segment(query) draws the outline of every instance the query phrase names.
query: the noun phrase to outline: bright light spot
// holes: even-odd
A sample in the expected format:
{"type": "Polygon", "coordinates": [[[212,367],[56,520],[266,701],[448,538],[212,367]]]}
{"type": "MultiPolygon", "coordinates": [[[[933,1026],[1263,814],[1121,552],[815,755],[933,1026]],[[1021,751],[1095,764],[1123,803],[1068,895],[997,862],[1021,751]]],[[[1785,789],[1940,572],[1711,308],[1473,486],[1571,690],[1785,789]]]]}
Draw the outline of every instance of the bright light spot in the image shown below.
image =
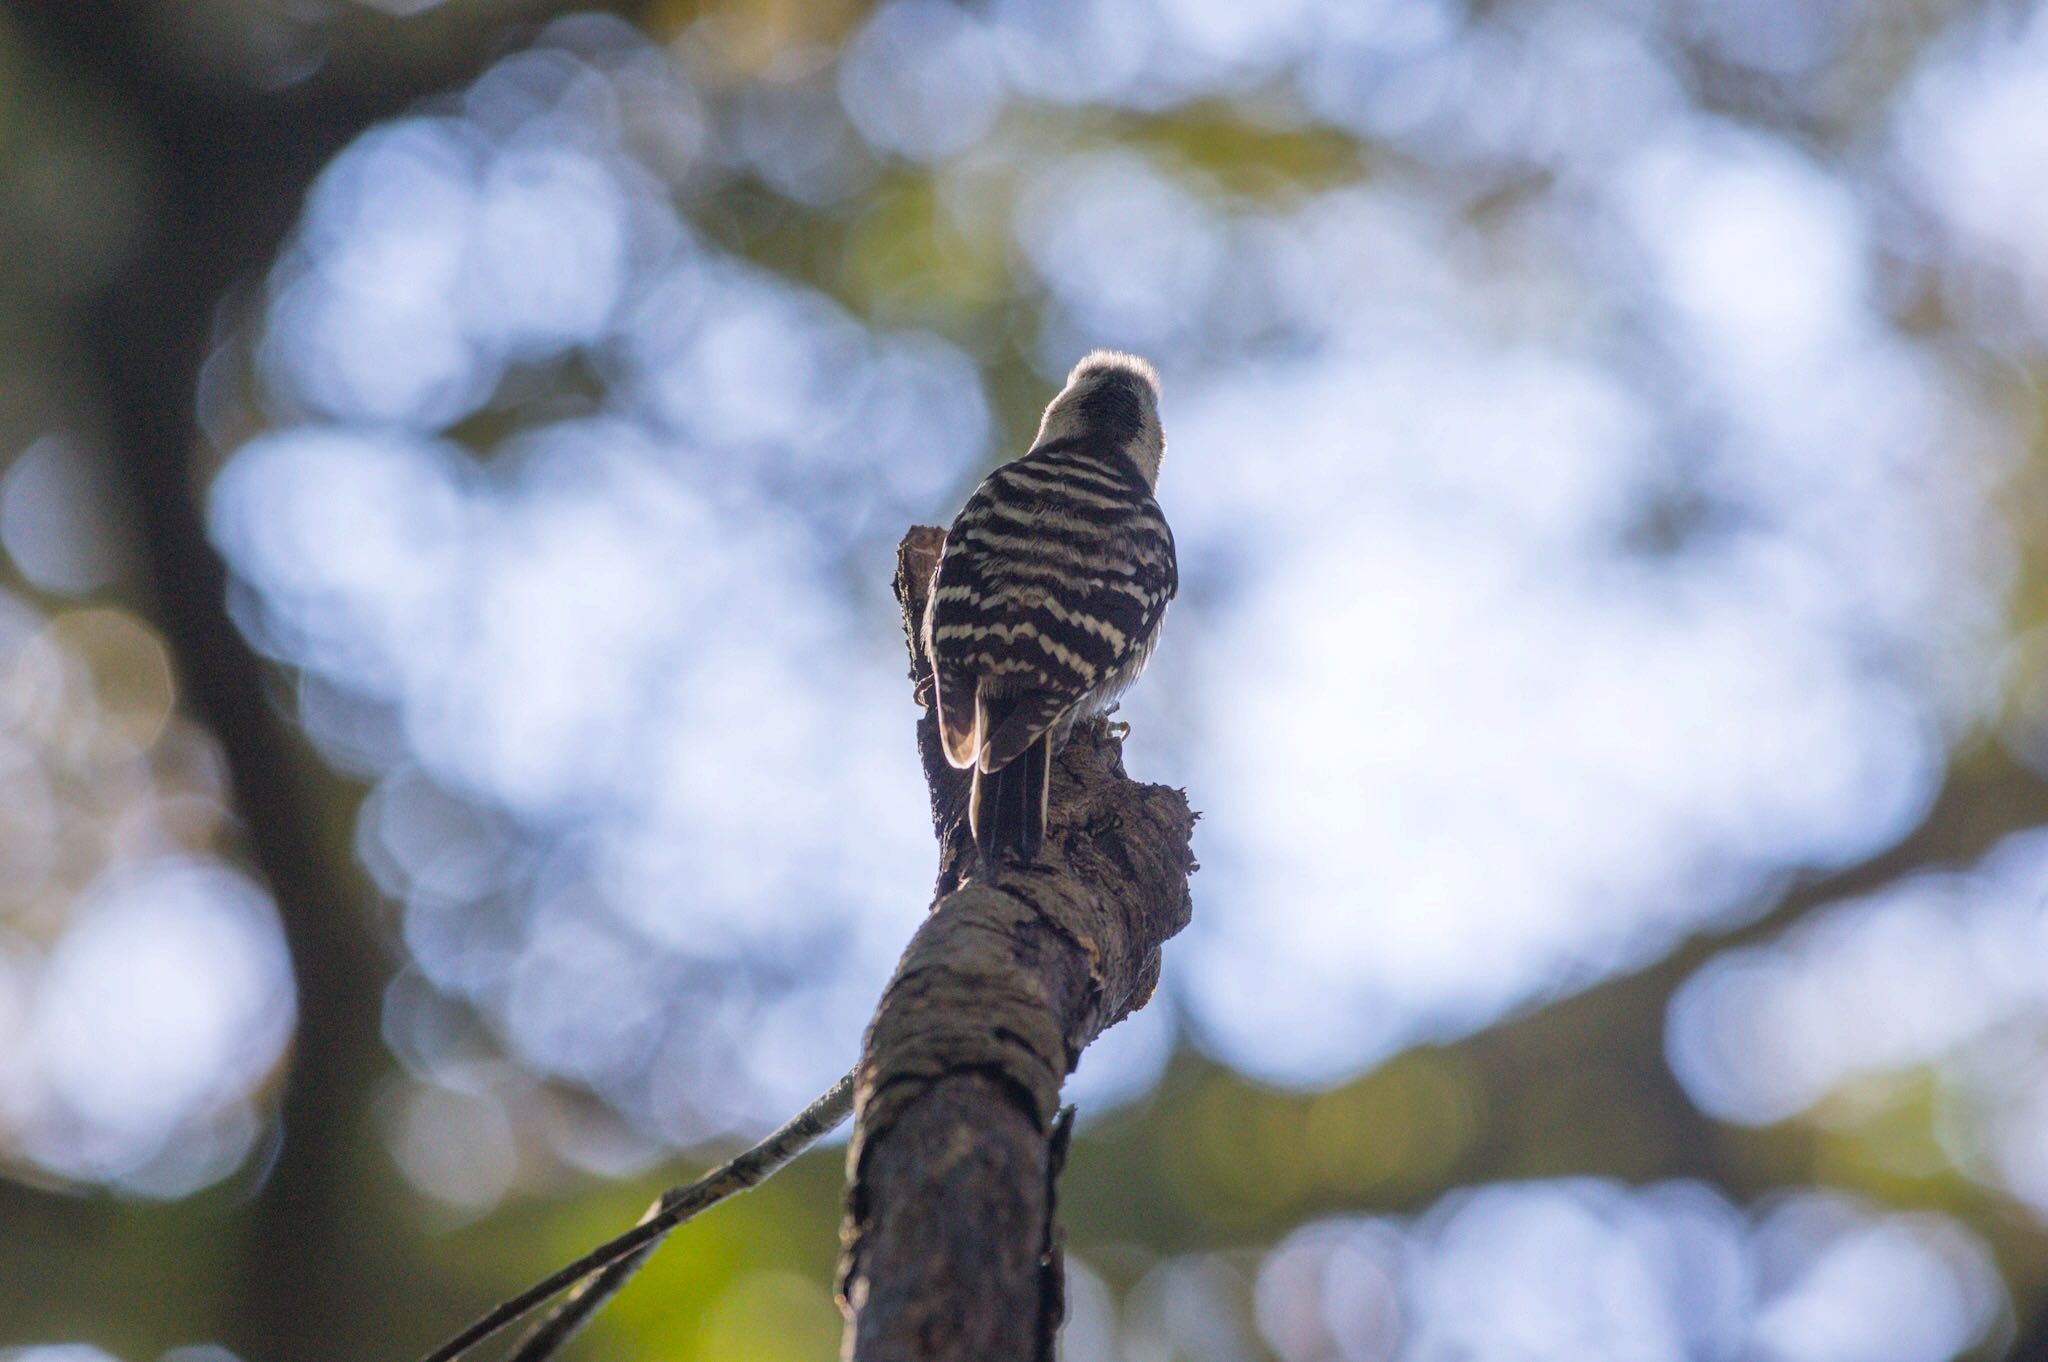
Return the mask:
{"type": "Polygon", "coordinates": [[[1060,1362],[1122,1362],[1123,1355],[1117,1347],[1115,1299],[1106,1283],[1083,1262],[1070,1253],[1065,1258],[1064,1302],[1065,1317],[1060,1326],[1057,1342],[1060,1362]]]}
{"type": "Polygon", "coordinates": [[[1260,1331],[1285,1362],[1311,1362],[1316,1359],[1337,1358],[1349,1362],[1392,1362],[1408,1322],[1400,1291],[1402,1246],[1398,1232],[1376,1226],[1321,1224],[1294,1232],[1269,1255],[1259,1271],[1256,1293],[1256,1316],[1260,1331]]]}
{"type": "MultiPolygon", "coordinates": [[[[1225,262],[1225,245],[1213,214],[1194,194],[1170,182],[1138,156],[1117,152],[1049,166],[1020,209],[1017,230],[1025,250],[1059,306],[1088,339],[1132,347],[1156,347],[1197,326],[1209,289],[1225,262]],[[1142,252],[1130,249],[1137,240],[1146,243],[1142,252]]],[[[1065,368],[1066,355],[1048,356],[1055,370],[1065,368]]]]}
{"type": "Polygon", "coordinates": [[[51,435],[35,440],[17,455],[0,478],[0,543],[30,583],[54,593],[78,596],[112,583],[121,565],[114,517],[97,459],[65,436],[51,435]]]}
{"type": "Polygon", "coordinates": [[[92,1344],[80,1342],[42,1344],[0,1349],[0,1362],[120,1362],[113,1355],[92,1344]]]}
{"type": "Polygon", "coordinates": [[[111,744],[120,744],[125,752],[142,752],[154,745],[171,718],[176,697],[169,656],[161,640],[147,624],[122,609],[73,610],[58,616],[49,626],[48,637],[55,648],[77,662],[91,680],[106,755],[112,755],[111,744]]]}
{"type": "Polygon", "coordinates": [[[372,132],[325,171],[309,200],[300,259],[282,275],[265,348],[273,381],[315,409],[342,419],[376,422],[437,422],[455,419],[478,406],[495,380],[495,366],[470,344],[455,306],[474,237],[480,147],[447,121],[414,119],[372,132]]]}
{"type": "MultiPolygon", "coordinates": [[[[1813,1248],[1810,1258],[1764,1303],[1755,1320],[1753,1338],[1767,1356],[1823,1362],[1949,1362],[1984,1334],[1999,1303],[1989,1253],[1961,1230],[1944,1221],[1895,1215],[1875,1222],[1848,1223],[1813,1248]]],[[[1798,1216],[1802,1209],[1795,1204],[1780,1215],[1798,1216]]]]}
{"type": "Polygon", "coordinates": [[[1139,83],[1154,54],[1158,31],[1149,0],[1091,0],[1087,3],[1047,5],[1037,0],[994,0],[986,8],[1006,79],[1016,90],[1035,99],[1066,104],[1112,102],[1129,95],[1139,83]]]}
{"type": "Polygon", "coordinates": [[[291,1027],[291,985],[277,923],[262,891],[215,859],[211,847],[223,823],[221,761],[210,739],[180,716],[167,649],[148,624],[124,609],[75,608],[46,621],[11,595],[0,593],[0,1004],[0,1153],[63,1180],[112,1183],[131,1194],[156,1198],[181,1197],[225,1177],[243,1161],[259,1133],[250,1098],[272,1077],[291,1027]]]}
{"type": "Polygon", "coordinates": [[[1799,371],[1853,343],[1867,308],[1863,230],[1858,207],[1839,183],[1779,142],[1750,135],[1689,129],[1676,144],[1655,144],[1623,176],[1628,209],[1653,257],[1659,281],[1684,326],[1712,362],[1761,378],[1799,371]]]}
{"type": "Polygon", "coordinates": [[[1249,1285],[1241,1265],[1218,1256],[1169,1259],[1151,1268],[1130,1291],[1124,1305],[1125,1336],[1143,1340],[1136,1349],[1127,1347],[1124,1356],[1173,1358],[1214,1356],[1233,1357],[1253,1356],[1252,1340],[1240,1317],[1249,1285]]]}
{"type": "MultiPolygon", "coordinates": [[[[1416,1220],[1330,1220],[1302,1227],[1268,1254],[1258,1272],[1254,1312],[1260,1333],[1284,1362],[1414,1362],[1445,1357],[1511,1357],[1531,1362],[1572,1362],[1591,1357],[1663,1362],[1702,1357],[1765,1356],[1780,1362],[1947,1362],[1981,1338],[2003,1308],[2002,1294],[1987,1250],[1960,1228],[1939,1218],[1875,1214],[1839,1198],[1792,1196],[1747,1221],[1717,1193],[1699,1184],[1662,1184],[1632,1191],[1607,1182],[1500,1183],[1451,1194],[1416,1220]]],[[[1142,1336],[1126,1339],[1133,1356],[1156,1340],[1142,1336]]],[[[1167,1270],[1186,1276],[1198,1265],[1182,1259],[1167,1270]]]]}
{"type": "Polygon", "coordinates": [[[357,3],[401,17],[409,17],[427,12],[443,2],[443,0],[356,0],[357,3]]]}
{"type": "Polygon", "coordinates": [[[499,1103],[488,1096],[457,1092],[429,1085],[408,1086],[389,1121],[393,1153],[405,1177],[423,1192],[454,1207],[479,1212],[496,1205],[511,1185],[518,1161],[510,1123],[499,1103]]]}
{"type": "Polygon", "coordinates": [[[239,1362],[237,1355],[219,1344],[199,1343],[180,1346],[167,1350],[159,1357],[158,1362],[239,1362]]]}
{"type": "Polygon", "coordinates": [[[862,141],[828,75],[811,74],[788,82],[761,82],[748,86],[740,95],[730,136],[732,147],[767,185],[797,202],[820,207],[844,202],[874,181],[876,161],[862,141]]]}
{"type": "Polygon", "coordinates": [[[1721,954],[1676,992],[1666,1021],[1668,1062],[1694,1102],[1721,1119],[1761,1125],[1821,1109],[1826,1098],[1859,1085],[1875,1092],[1923,1071],[1938,1084],[1944,1144],[1964,1172],[2002,1188],[2048,1216],[2048,1103],[2042,1099],[2031,1029],[2048,1007],[2048,983],[2037,966],[2048,946],[2048,907],[2040,888],[2048,879],[2048,833],[2011,836],[1968,871],[1919,875],[1877,893],[1818,911],[1769,944],[1721,954]]]}
{"type": "Polygon", "coordinates": [[[1994,322],[2004,319],[2016,297],[2008,281],[2019,284],[2018,295],[2036,336],[2048,334],[2048,239],[2039,228],[2048,218],[2048,141],[2038,134],[2048,102],[2048,16],[2037,12],[2022,25],[1992,14],[1960,40],[1938,45],[1904,100],[1896,130],[1900,158],[1930,204],[1961,238],[1955,282],[1959,303],[1994,322]]]}
{"type": "Polygon", "coordinates": [[[1931,1063],[2048,1006],[2048,984],[2022,963],[2037,956],[2048,937],[2048,915],[2038,890],[2048,873],[2048,838],[2031,834],[2007,840],[1974,872],[1920,876],[1866,898],[1833,906],[1769,945],[1722,954],[1686,983],[1672,1000],[1669,1037],[1671,1063],[1695,1101],[1720,1117],[1760,1124],[1795,1115],[1850,1079],[1931,1063]]]}
{"type": "Polygon", "coordinates": [[[212,536],[238,573],[265,586],[263,624],[276,651],[358,685],[391,682],[401,668],[421,665],[420,650],[448,637],[456,621],[443,616],[452,580],[466,562],[468,511],[462,491],[471,473],[459,454],[445,446],[364,429],[304,427],[268,434],[244,447],[212,485],[212,536]]]}
{"type": "Polygon", "coordinates": [[[541,351],[599,336],[625,286],[629,240],[627,199],[615,177],[589,156],[561,146],[513,145],[494,157],[479,184],[475,226],[476,254],[470,259],[463,302],[465,328],[517,351],[541,351]]]}
{"type": "Polygon", "coordinates": [[[281,1059],[293,1022],[292,980],[273,910],[260,889],[222,866],[168,859],[112,873],[91,895],[52,952],[35,995],[29,1036],[49,1105],[39,1122],[51,1133],[38,1142],[38,1157],[74,1177],[113,1178],[153,1158],[173,1135],[237,1101],[281,1059]],[[56,1141],[59,1129],[74,1132],[67,1146],[56,1141]]]}
{"type": "Polygon", "coordinates": [[[992,125],[1005,95],[985,31],[972,13],[940,0],[892,0],[872,16],[841,58],[841,94],[851,118],[871,143],[919,160],[935,160],[954,155],[979,141],[992,125]]]}

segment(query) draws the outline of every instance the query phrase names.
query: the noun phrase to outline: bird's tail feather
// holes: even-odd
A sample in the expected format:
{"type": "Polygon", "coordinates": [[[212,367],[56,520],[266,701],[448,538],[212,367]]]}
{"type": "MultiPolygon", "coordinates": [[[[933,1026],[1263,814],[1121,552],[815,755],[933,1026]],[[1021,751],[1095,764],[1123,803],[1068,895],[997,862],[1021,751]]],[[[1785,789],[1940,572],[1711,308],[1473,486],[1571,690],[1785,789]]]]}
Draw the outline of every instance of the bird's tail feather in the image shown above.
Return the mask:
{"type": "Polygon", "coordinates": [[[1044,840],[1049,784],[1051,745],[1049,736],[1043,734],[1013,761],[992,772],[975,771],[970,810],[970,823],[982,865],[991,869],[1006,859],[1028,863],[1036,859],[1044,840]]]}

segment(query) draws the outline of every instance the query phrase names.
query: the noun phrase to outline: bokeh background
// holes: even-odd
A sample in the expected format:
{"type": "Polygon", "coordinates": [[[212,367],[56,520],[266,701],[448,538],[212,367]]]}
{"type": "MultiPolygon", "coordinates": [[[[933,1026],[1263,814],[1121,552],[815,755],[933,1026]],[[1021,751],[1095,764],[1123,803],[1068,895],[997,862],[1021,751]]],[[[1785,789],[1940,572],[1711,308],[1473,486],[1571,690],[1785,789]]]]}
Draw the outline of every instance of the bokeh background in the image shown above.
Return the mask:
{"type": "MultiPolygon", "coordinates": [[[[1072,1088],[1082,1119],[1066,1182],[1073,1361],[1919,1362],[2048,1355],[2048,15],[1981,0],[885,0],[646,0],[586,10],[535,0],[7,0],[0,17],[0,1348],[8,1362],[396,1360],[635,1217],[655,1190],[785,1118],[851,1063],[865,1016],[927,901],[933,865],[889,570],[903,528],[947,519],[1090,345],[1139,349],[1161,368],[1183,593],[1129,719],[1132,770],[1186,787],[1201,810],[1195,924],[1170,948],[1160,997],[1089,1052],[1072,1088]]],[[[830,1148],[680,1235],[578,1345],[578,1356],[772,1362],[830,1357],[841,1152],[830,1148]]]]}

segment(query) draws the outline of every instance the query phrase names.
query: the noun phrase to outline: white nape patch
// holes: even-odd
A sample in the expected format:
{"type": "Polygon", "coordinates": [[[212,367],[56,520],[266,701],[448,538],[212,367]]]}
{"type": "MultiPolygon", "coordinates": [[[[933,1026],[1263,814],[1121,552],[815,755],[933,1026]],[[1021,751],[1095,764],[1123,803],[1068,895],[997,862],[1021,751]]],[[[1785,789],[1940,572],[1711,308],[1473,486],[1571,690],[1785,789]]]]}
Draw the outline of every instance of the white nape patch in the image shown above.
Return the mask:
{"type": "Polygon", "coordinates": [[[1041,426],[1033,443],[1034,447],[1075,437],[1084,431],[1084,420],[1077,401],[1072,400],[1075,389],[1070,385],[1052,400],[1043,415],[1041,426]]]}
{"type": "Polygon", "coordinates": [[[1161,393],[1160,381],[1156,369],[1145,359],[1132,353],[1103,349],[1088,353],[1071,371],[1066,382],[1069,390],[1086,374],[1104,371],[1119,371],[1137,376],[1148,385],[1156,403],[1161,393]]]}
{"type": "Polygon", "coordinates": [[[1144,430],[1137,436],[1125,442],[1122,451],[1140,471],[1148,486],[1156,488],[1165,449],[1163,431],[1156,411],[1146,410],[1144,430]]]}

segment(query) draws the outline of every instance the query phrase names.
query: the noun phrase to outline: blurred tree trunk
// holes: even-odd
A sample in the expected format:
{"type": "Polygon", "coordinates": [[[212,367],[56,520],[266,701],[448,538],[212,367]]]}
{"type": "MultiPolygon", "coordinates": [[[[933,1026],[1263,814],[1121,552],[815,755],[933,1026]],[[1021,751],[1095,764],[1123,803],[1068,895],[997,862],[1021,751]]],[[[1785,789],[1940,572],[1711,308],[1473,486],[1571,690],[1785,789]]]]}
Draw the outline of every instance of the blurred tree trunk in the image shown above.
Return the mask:
{"type": "Polygon", "coordinates": [[[312,760],[268,695],[268,672],[226,615],[227,571],[208,541],[192,457],[200,444],[196,394],[223,297],[262,276],[296,220],[308,187],[324,165],[362,131],[428,93],[465,82],[517,34],[506,26],[569,5],[456,3],[401,34],[401,21],[361,16],[391,60],[352,65],[336,56],[306,82],[271,94],[213,72],[182,69],[164,26],[178,23],[177,7],[95,0],[10,0],[9,13],[44,59],[70,72],[127,120],[144,147],[151,205],[132,253],[102,291],[81,306],[75,344],[93,367],[86,379],[103,412],[105,438],[142,542],[157,622],[175,659],[185,702],[222,744],[250,854],[275,896],[293,962],[299,1019],[281,1103],[275,1159],[245,1213],[247,1232],[234,1297],[222,1307],[220,1340],[251,1360],[388,1356],[398,1344],[384,1322],[400,1317],[391,1293],[421,1288],[391,1255],[395,1235],[361,1191],[381,1169],[367,1124],[373,1085],[383,1062],[378,1017],[387,967],[374,942],[367,892],[348,859],[345,835],[326,830],[303,781],[312,760]]]}

